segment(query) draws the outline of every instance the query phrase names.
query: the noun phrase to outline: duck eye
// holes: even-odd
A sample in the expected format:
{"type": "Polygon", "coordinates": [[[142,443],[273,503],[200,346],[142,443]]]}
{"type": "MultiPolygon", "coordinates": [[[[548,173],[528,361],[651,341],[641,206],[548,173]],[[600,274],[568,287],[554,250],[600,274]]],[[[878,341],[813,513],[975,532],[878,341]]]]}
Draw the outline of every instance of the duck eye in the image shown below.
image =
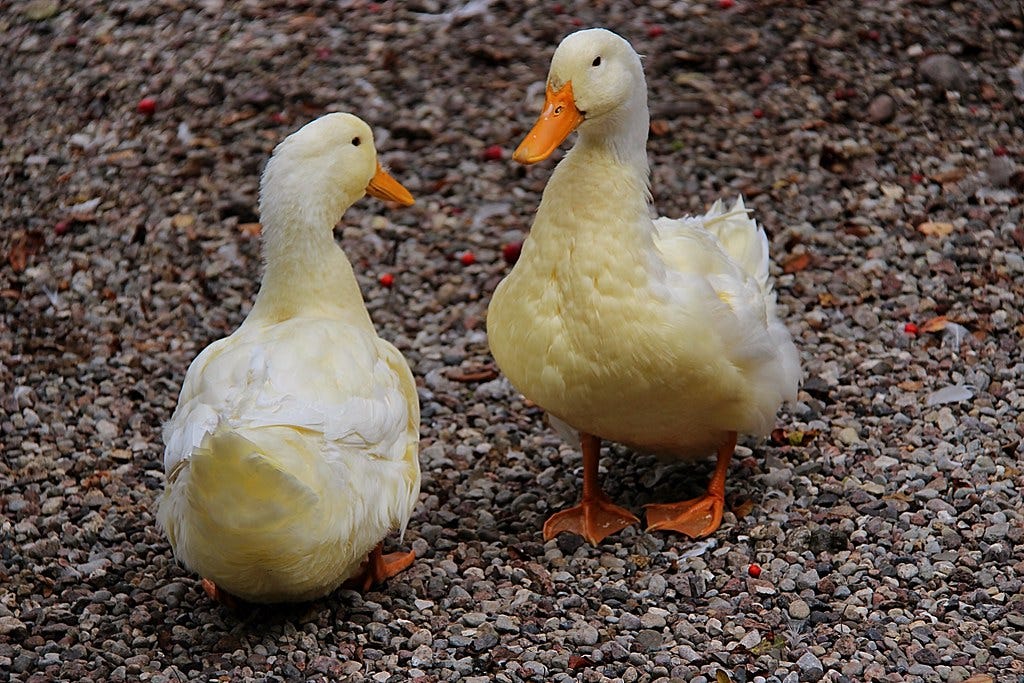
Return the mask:
{"type": "Polygon", "coordinates": [[[361,144],[361,140],[359,136],[352,138],[351,144],[354,146],[358,146],[361,144]]]}
{"type": "Polygon", "coordinates": [[[600,65],[601,63],[601,56],[596,56],[592,63],[592,66],[596,67],[600,65]]]}

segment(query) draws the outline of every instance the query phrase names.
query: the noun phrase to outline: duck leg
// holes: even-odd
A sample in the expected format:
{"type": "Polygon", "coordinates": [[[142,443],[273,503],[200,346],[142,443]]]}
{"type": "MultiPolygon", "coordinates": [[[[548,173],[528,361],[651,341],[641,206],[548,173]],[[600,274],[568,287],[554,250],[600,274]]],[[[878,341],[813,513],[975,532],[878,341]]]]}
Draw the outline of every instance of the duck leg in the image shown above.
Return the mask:
{"type": "Polygon", "coordinates": [[[220,604],[229,609],[234,610],[238,608],[240,599],[220,588],[211,580],[202,577],[201,586],[206,595],[214,602],[220,604]]]}
{"type": "Polygon", "coordinates": [[[410,566],[415,559],[415,551],[383,554],[383,541],[370,552],[359,573],[346,581],[346,585],[366,591],[375,585],[381,584],[389,578],[398,574],[410,566]]]}
{"type": "Polygon", "coordinates": [[[591,543],[597,545],[606,537],[622,529],[639,522],[638,518],[627,510],[612,503],[609,497],[602,491],[598,477],[598,465],[601,442],[600,438],[587,434],[581,434],[581,441],[584,469],[582,500],[579,505],[554,514],[544,523],[543,532],[545,540],[549,540],[566,531],[583,536],[591,543]]]}
{"type": "Polygon", "coordinates": [[[716,468],[705,494],[699,498],[668,504],[650,504],[645,506],[648,523],[647,531],[665,530],[677,531],[693,538],[706,536],[716,531],[720,526],[724,509],[725,481],[738,435],[734,432],[730,432],[725,442],[719,447],[716,468]]]}

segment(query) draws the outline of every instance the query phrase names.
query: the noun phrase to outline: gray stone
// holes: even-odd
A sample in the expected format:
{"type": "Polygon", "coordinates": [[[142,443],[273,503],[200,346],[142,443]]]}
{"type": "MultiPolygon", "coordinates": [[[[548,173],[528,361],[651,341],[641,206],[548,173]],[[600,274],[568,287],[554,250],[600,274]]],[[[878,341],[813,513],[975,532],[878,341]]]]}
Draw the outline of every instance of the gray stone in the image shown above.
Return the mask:
{"type": "Polygon", "coordinates": [[[947,54],[936,54],[923,59],[919,66],[919,71],[923,79],[943,90],[965,91],[969,82],[969,74],[959,60],[947,54]]]}
{"type": "Polygon", "coordinates": [[[867,120],[876,124],[882,124],[887,123],[894,118],[896,110],[896,104],[894,99],[886,93],[875,97],[869,104],[867,110],[867,120]]]}

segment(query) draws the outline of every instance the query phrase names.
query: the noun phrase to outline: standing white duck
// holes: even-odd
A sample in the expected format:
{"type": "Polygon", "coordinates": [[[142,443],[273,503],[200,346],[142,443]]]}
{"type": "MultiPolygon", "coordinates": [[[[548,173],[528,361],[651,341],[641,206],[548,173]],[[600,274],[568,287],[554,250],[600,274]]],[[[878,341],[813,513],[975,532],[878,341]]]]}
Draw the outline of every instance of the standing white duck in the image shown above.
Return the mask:
{"type": "Polygon", "coordinates": [[[376,334],[348,259],[333,239],[333,228],[347,208],[366,194],[408,205],[414,201],[408,191],[379,167],[370,126],[351,114],[333,113],[308,123],[277,146],[262,176],[260,204],[265,272],[252,310],[235,333],[208,346],[189,366],[175,413],[164,428],[166,486],[157,514],[178,559],[204,578],[204,587],[213,599],[235,596],[251,602],[303,601],[326,595],[347,579],[358,576],[366,587],[395,574],[413,562],[413,553],[381,554],[382,539],[393,529],[404,530],[419,493],[418,433],[419,403],[411,370],[398,350],[376,334]]]}
{"type": "Polygon", "coordinates": [[[718,201],[704,217],[650,219],[649,167],[645,148],[649,126],[646,85],[640,59],[627,41],[606,29],[590,29],[571,34],[562,41],[551,60],[544,111],[513,157],[527,165],[544,159],[577,128],[579,140],[553,171],[517,264],[495,290],[486,321],[490,347],[500,368],[524,395],[580,433],[584,468],[583,496],[579,506],[552,515],[543,526],[546,540],[566,530],[585,536],[592,544],[639,520],[609,500],[598,483],[598,459],[602,439],[620,442],[637,449],[694,460],[717,449],[717,466],[706,494],[694,500],[646,506],[649,530],[676,530],[695,538],[715,532],[722,520],[725,480],[738,433],[767,433],[783,400],[794,398],[800,374],[798,356],[787,329],[776,317],[765,234],[747,214],[741,199],[728,211],[718,201]]]}

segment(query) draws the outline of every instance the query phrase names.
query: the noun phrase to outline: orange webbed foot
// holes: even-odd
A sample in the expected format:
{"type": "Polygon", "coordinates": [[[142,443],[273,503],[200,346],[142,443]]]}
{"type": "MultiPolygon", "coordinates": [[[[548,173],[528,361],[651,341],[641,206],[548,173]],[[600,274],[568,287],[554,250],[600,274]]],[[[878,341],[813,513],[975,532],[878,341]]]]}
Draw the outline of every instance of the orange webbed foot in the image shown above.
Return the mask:
{"type": "Polygon", "coordinates": [[[693,538],[698,538],[712,534],[720,527],[724,511],[724,497],[715,493],[709,492],[704,495],[694,499],[668,504],[650,504],[645,506],[648,524],[647,531],[676,531],[693,538]]]}
{"type": "Polygon", "coordinates": [[[582,536],[593,545],[597,545],[606,537],[639,522],[638,518],[627,510],[612,503],[610,499],[602,494],[590,499],[585,499],[577,506],[553,514],[544,524],[543,533],[545,540],[550,540],[563,532],[570,532],[582,536]]]}
{"type": "Polygon", "coordinates": [[[411,566],[415,559],[415,551],[382,553],[382,544],[379,544],[368,556],[358,574],[346,581],[344,586],[359,590],[368,591],[372,586],[380,584],[411,566]]]}

